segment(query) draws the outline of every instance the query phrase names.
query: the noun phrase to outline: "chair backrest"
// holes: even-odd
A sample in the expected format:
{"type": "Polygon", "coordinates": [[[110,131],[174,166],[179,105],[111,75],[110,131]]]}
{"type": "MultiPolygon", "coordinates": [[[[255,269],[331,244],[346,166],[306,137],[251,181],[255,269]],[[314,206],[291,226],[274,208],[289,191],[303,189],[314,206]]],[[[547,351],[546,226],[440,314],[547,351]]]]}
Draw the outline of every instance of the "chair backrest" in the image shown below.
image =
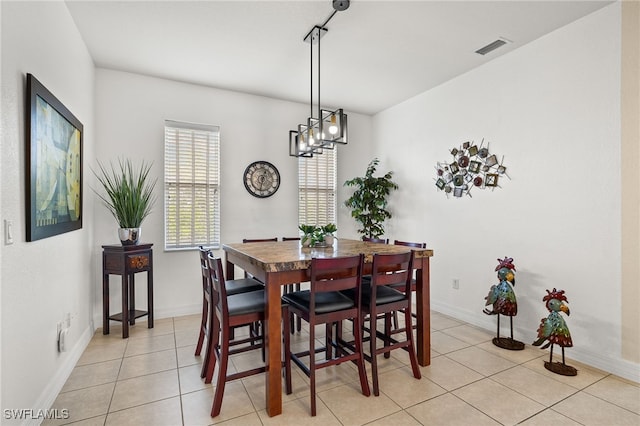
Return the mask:
{"type": "Polygon", "coordinates": [[[213,293],[218,296],[212,299],[215,304],[215,309],[218,311],[222,318],[228,318],[229,314],[228,312],[227,297],[224,274],[221,259],[216,257],[210,252],[207,256],[207,261],[211,285],[213,293]]]}
{"type": "Polygon", "coordinates": [[[288,241],[301,240],[301,237],[282,237],[282,241],[288,241]]]}
{"type": "Polygon", "coordinates": [[[354,288],[358,297],[357,306],[360,306],[360,288],[364,258],[364,254],[344,257],[328,258],[312,258],[310,269],[310,311],[315,312],[315,298],[318,293],[342,291],[354,288]]]}
{"type": "Polygon", "coordinates": [[[426,243],[422,243],[410,242],[404,241],[394,240],[394,245],[399,245],[411,247],[426,249],[426,243]]]}
{"type": "Polygon", "coordinates": [[[277,237],[273,237],[275,238],[256,239],[243,239],[243,243],[263,242],[277,242],[277,237]]]}
{"type": "MultiPolygon", "coordinates": [[[[411,289],[411,284],[413,265],[414,251],[397,254],[374,254],[373,257],[371,277],[371,284],[372,288],[378,286],[399,286],[404,285],[404,292],[410,299],[411,289]]],[[[375,297],[377,292],[371,290],[371,304],[376,305],[375,297]]]]}
{"type": "Polygon", "coordinates": [[[384,244],[388,244],[389,240],[389,239],[380,238],[364,237],[363,235],[362,239],[363,241],[368,242],[379,243],[384,244]]]}
{"type": "Polygon", "coordinates": [[[208,257],[210,250],[204,248],[203,246],[199,246],[200,263],[202,279],[203,291],[209,293],[209,285],[208,285],[210,278],[210,274],[208,264],[208,257]]]}

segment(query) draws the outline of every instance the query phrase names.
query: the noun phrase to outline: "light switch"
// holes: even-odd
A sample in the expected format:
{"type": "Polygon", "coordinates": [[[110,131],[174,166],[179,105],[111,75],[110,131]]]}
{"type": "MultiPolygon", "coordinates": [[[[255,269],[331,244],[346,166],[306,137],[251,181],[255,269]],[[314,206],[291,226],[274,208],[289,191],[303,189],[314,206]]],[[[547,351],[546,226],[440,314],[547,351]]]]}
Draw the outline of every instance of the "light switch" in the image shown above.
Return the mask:
{"type": "Polygon", "coordinates": [[[6,220],[4,221],[5,235],[5,245],[8,245],[13,244],[13,224],[11,220],[6,220]]]}

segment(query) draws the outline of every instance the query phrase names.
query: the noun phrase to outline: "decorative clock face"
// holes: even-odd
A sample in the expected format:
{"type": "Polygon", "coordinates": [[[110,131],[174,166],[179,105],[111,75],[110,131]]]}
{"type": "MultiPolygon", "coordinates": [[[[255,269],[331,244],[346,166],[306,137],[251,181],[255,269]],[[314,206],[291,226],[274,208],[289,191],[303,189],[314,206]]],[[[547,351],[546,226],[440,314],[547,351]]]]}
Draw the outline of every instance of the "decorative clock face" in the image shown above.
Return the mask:
{"type": "Polygon", "coordinates": [[[248,192],[255,197],[264,198],[271,196],[278,190],[280,183],[280,175],[276,167],[271,163],[264,161],[256,161],[247,166],[244,172],[244,184],[248,192]]]}

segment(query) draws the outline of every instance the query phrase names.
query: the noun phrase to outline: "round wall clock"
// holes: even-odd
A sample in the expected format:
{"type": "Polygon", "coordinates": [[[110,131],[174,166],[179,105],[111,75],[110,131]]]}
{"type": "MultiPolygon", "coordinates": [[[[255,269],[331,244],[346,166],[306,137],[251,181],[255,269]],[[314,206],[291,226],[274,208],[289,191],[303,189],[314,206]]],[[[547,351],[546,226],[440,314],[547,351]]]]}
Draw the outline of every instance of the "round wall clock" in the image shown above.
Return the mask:
{"type": "Polygon", "coordinates": [[[263,198],[271,196],[278,190],[280,183],[280,175],[276,167],[271,163],[264,161],[257,161],[252,163],[245,169],[243,179],[245,187],[250,194],[256,197],[263,198]]]}

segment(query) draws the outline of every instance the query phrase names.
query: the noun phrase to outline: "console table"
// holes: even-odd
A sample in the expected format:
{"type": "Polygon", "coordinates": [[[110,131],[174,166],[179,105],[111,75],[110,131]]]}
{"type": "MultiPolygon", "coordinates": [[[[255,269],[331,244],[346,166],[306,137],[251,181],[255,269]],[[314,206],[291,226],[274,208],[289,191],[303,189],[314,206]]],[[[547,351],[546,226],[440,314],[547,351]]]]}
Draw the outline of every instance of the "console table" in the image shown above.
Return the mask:
{"type": "Polygon", "coordinates": [[[103,245],[103,334],[109,334],[109,321],[113,320],[122,322],[122,338],[129,338],[129,325],[134,325],[137,318],[148,315],[148,328],[153,328],[153,273],[152,244],[140,244],[136,245],[103,245]],[[122,312],[114,315],[109,315],[109,278],[112,274],[121,276],[122,292],[122,312]],[[147,311],[135,310],[135,274],[140,272],[147,272],[147,311]]]}

